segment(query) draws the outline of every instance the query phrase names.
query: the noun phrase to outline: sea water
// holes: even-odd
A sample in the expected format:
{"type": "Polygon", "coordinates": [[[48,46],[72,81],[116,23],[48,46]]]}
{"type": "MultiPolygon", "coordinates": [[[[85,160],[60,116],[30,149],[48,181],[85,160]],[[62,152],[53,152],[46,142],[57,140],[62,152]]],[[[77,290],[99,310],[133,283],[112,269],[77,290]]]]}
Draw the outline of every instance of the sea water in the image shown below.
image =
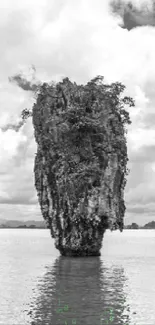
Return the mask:
{"type": "Polygon", "coordinates": [[[155,230],[125,230],[121,233],[118,231],[111,232],[107,231],[104,237],[100,257],[86,257],[80,258],[64,257],[60,256],[58,251],[54,248],[54,241],[50,236],[49,230],[45,229],[0,229],[0,324],[5,325],[105,325],[109,324],[114,325],[120,324],[125,325],[155,325],[155,230]]]}

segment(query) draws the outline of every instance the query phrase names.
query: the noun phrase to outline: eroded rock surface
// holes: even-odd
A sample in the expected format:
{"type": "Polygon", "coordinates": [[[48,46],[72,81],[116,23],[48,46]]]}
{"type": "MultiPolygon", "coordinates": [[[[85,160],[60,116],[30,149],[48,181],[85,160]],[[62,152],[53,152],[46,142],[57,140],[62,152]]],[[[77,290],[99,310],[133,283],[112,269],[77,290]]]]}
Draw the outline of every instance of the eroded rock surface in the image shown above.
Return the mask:
{"type": "Polygon", "coordinates": [[[37,151],[34,170],[35,176],[35,185],[37,192],[42,214],[51,232],[51,236],[55,239],[55,246],[63,256],[81,256],[100,255],[100,251],[104,234],[107,228],[112,230],[117,229],[123,230],[123,219],[125,211],[124,198],[123,198],[126,181],[125,176],[127,173],[127,150],[124,124],[130,123],[128,114],[124,109],[122,105],[126,104],[133,106],[132,99],[128,98],[121,102],[119,98],[125,87],[118,83],[107,86],[103,84],[103,80],[99,78],[92,81],[85,86],[78,86],[74,83],[71,83],[67,77],[61,83],[49,85],[45,84],[41,87],[40,92],[34,105],[32,114],[35,133],[35,137],[37,144],[37,151]]]}

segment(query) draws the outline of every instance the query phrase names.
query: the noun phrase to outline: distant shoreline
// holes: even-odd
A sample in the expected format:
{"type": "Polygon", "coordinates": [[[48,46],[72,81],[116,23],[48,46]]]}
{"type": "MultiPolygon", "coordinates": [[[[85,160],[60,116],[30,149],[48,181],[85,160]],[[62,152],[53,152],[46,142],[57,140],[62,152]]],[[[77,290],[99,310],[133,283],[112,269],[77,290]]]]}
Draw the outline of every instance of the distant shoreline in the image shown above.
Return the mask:
{"type": "MultiPolygon", "coordinates": [[[[44,229],[49,230],[48,228],[44,227],[40,228],[42,227],[9,227],[5,226],[7,227],[1,227],[0,225],[0,230],[3,229],[35,229],[46,230],[44,229]]],[[[126,230],[155,230],[155,228],[146,228],[143,227],[139,228],[135,228],[137,229],[131,228],[124,228],[123,231],[126,230]]],[[[109,230],[111,229],[106,229],[109,230]]]]}
{"type": "Polygon", "coordinates": [[[9,227],[5,226],[7,227],[1,227],[0,225],[0,229],[49,229],[47,228],[43,227],[45,228],[41,227],[43,228],[39,227],[9,227]]]}
{"type": "MultiPolygon", "coordinates": [[[[12,220],[8,220],[0,219],[0,229],[48,229],[45,222],[43,221],[38,221],[34,220],[24,221],[12,220]]],[[[129,225],[124,225],[123,231],[124,230],[129,230],[136,229],[134,230],[145,229],[155,229],[155,221],[151,221],[143,226],[136,223],[133,223],[129,225]]]]}

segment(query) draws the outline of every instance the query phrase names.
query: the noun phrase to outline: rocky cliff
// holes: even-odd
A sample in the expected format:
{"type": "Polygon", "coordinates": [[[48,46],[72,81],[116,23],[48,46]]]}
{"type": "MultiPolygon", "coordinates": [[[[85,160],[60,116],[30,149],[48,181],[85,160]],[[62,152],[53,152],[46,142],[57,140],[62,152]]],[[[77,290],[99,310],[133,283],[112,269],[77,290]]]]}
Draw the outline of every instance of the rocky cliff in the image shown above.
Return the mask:
{"type": "Polygon", "coordinates": [[[123,195],[126,182],[127,168],[127,153],[125,124],[130,124],[129,113],[124,109],[124,105],[134,106],[133,100],[129,97],[120,97],[125,88],[121,83],[114,83],[110,85],[105,85],[102,77],[98,77],[83,86],[73,83],[67,78],[56,84],[48,84],[44,83],[41,87],[32,111],[35,139],[37,143],[37,151],[34,168],[35,180],[35,185],[42,214],[51,232],[51,236],[55,239],[55,246],[63,256],[81,256],[100,255],[100,251],[104,234],[107,228],[112,230],[117,229],[123,230],[123,220],[125,209],[123,195]]]}

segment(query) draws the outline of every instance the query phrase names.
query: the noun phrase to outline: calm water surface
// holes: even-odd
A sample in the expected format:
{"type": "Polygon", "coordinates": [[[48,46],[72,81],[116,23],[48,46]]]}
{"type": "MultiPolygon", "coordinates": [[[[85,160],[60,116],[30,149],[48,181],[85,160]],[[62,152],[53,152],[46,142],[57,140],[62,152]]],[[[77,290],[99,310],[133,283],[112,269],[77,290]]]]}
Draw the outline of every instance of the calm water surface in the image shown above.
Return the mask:
{"type": "Polygon", "coordinates": [[[55,248],[53,239],[50,236],[49,230],[4,229],[0,229],[0,324],[7,325],[105,325],[109,324],[114,325],[155,325],[155,230],[124,230],[123,234],[118,231],[113,232],[107,231],[104,237],[103,246],[100,257],[75,258],[61,257],[55,248]]]}

